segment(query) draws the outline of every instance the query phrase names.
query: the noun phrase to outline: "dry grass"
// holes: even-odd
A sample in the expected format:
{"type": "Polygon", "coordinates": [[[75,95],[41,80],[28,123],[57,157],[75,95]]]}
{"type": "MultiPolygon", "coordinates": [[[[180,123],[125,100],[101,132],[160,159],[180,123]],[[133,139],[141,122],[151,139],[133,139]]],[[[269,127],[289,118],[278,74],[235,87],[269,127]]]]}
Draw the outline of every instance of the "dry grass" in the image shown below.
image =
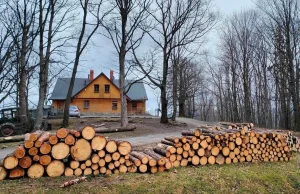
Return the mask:
{"type": "Polygon", "coordinates": [[[65,181],[71,179],[67,177],[51,178],[42,178],[35,180],[26,178],[18,180],[8,180],[0,182],[0,193],[91,193],[179,193],[223,193],[221,194],[233,193],[300,193],[300,153],[294,154],[294,160],[290,162],[258,163],[250,163],[223,165],[221,166],[216,165],[212,166],[176,168],[164,173],[158,173],[154,175],[148,174],[124,174],[105,176],[89,177],[88,181],[66,188],[59,188],[59,185],[65,181]]]}

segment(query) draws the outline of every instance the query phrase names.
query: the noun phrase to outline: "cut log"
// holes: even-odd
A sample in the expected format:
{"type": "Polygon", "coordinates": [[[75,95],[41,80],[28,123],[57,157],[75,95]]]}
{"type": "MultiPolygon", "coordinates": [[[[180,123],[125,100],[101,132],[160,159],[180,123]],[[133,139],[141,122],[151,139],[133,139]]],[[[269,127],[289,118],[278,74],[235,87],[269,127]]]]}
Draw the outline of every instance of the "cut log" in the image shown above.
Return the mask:
{"type": "Polygon", "coordinates": [[[203,148],[199,148],[197,152],[199,154],[197,155],[201,157],[205,155],[205,149],[203,148]]]}
{"type": "Polygon", "coordinates": [[[105,162],[108,163],[112,161],[112,159],[111,154],[106,154],[104,158],[105,162]]]}
{"type": "Polygon", "coordinates": [[[17,167],[9,171],[9,176],[7,176],[11,179],[21,178],[24,177],[25,173],[24,169],[20,167],[17,167]]]}
{"type": "Polygon", "coordinates": [[[166,161],[165,162],[165,157],[162,156],[156,153],[152,150],[148,149],[147,148],[144,152],[148,155],[155,159],[157,161],[158,165],[162,166],[165,165],[166,161]]]}
{"type": "Polygon", "coordinates": [[[69,130],[69,134],[71,134],[76,137],[78,137],[76,138],[80,137],[81,133],[79,131],[75,130],[69,130]]]}
{"type": "Polygon", "coordinates": [[[128,126],[125,126],[117,128],[113,128],[101,127],[95,128],[96,133],[106,133],[119,132],[134,131],[136,128],[136,126],[132,125],[128,126]]]}
{"type": "Polygon", "coordinates": [[[5,168],[1,166],[0,167],[0,181],[5,179],[7,175],[7,172],[5,168]]]}
{"type": "Polygon", "coordinates": [[[128,166],[128,171],[132,173],[133,173],[137,172],[138,168],[134,165],[133,165],[129,167],[128,166]]]}
{"type": "Polygon", "coordinates": [[[104,167],[106,163],[104,159],[100,159],[98,163],[98,164],[100,167],[104,167]]]}
{"type": "Polygon", "coordinates": [[[225,160],[224,156],[221,154],[219,154],[216,158],[216,163],[220,165],[224,164],[225,160]]]}
{"type": "Polygon", "coordinates": [[[66,144],[61,142],[57,144],[52,147],[51,154],[54,159],[60,160],[65,158],[69,155],[70,151],[70,147],[66,144]]]}
{"type": "Polygon", "coordinates": [[[45,166],[49,165],[52,159],[51,159],[50,155],[42,155],[41,157],[40,155],[39,163],[44,166],[45,166]]]}
{"type": "Polygon", "coordinates": [[[45,143],[43,143],[39,149],[41,154],[49,154],[50,153],[52,148],[50,144],[47,142],[45,143]]]}
{"type": "Polygon", "coordinates": [[[40,164],[36,164],[38,163],[31,165],[27,172],[28,177],[33,178],[39,178],[43,176],[44,172],[44,167],[40,164]]]}
{"type": "Polygon", "coordinates": [[[66,167],[65,171],[64,172],[64,176],[68,176],[66,177],[70,176],[73,176],[74,174],[74,170],[72,168],[66,167]]]}
{"type": "Polygon", "coordinates": [[[29,136],[29,140],[33,141],[34,142],[42,135],[43,131],[39,130],[35,131],[35,132],[30,134],[29,136]]]}
{"type": "Polygon", "coordinates": [[[142,164],[146,164],[150,161],[149,160],[146,154],[145,154],[141,152],[132,151],[130,154],[132,156],[133,156],[141,161],[142,164]]]}
{"type": "Polygon", "coordinates": [[[99,171],[100,171],[101,174],[105,174],[107,170],[106,167],[101,167],[99,171]]]}
{"type": "Polygon", "coordinates": [[[92,164],[91,160],[86,160],[85,163],[87,167],[90,167],[92,164]]]}
{"type": "Polygon", "coordinates": [[[81,132],[82,137],[87,140],[91,140],[95,137],[95,133],[96,133],[94,128],[91,126],[87,126],[83,128],[81,132]]]}
{"type": "Polygon", "coordinates": [[[200,161],[200,160],[199,156],[195,155],[192,157],[192,164],[196,166],[199,165],[200,161]]]}
{"type": "Polygon", "coordinates": [[[76,168],[74,171],[74,175],[77,176],[81,176],[82,174],[83,173],[81,168],[76,168]]]}
{"type": "Polygon", "coordinates": [[[145,164],[141,164],[138,168],[141,173],[143,173],[147,172],[147,165],[145,164]]]}
{"type": "Polygon", "coordinates": [[[177,147],[176,144],[170,141],[166,140],[161,140],[161,143],[164,144],[175,147],[177,147]]]}
{"type": "Polygon", "coordinates": [[[80,161],[84,161],[88,159],[91,155],[92,151],[90,143],[86,140],[84,139],[80,139],[76,141],[75,145],[71,147],[71,155],[74,160],[80,161]]]}
{"type": "Polygon", "coordinates": [[[19,160],[19,163],[20,167],[21,167],[25,169],[29,168],[31,165],[32,164],[32,160],[30,156],[25,156],[19,160]]]}
{"type": "Polygon", "coordinates": [[[208,163],[212,165],[215,164],[216,160],[216,157],[211,155],[210,157],[209,155],[208,162],[208,163]]]}
{"type": "Polygon", "coordinates": [[[103,150],[99,150],[98,152],[98,156],[101,158],[103,158],[105,155],[105,151],[103,150]]]}
{"type": "Polygon", "coordinates": [[[168,136],[170,137],[165,137],[164,139],[171,142],[175,143],[179,143],[179,138],[174,136],[168,136]]]}
{"type": "Polygon", "coordinates": [[[116,142],[113,140],[109,140],[111,141],[108,141],[105,147],[105,148],[108,153],[112,153],[116,152],[118,148],[116,142]]]}
{"type": "Polygon", "coordinates": [[[136,165],[134,166],[138,166],[137,167],[141,165],[141,161],[137,158],[132,155],[129,155],[129,159],[136,165]]]}
{"type": "Polygon", "coordinates": [[[217,146],[213,146],[211,152],[213,156],[217,156],[219,154],[220,150],[217,146]]]}
{"type": "Polygon", "coordinates": [[[119,160],[120,156],[121,156],[119,152],[114,152],[112,155],[112,160],[116,161],[119,160]]]}
{"type": "Polygon", "coordinates": [[[47,165],[46,171],[49,177],[57,177],[61,176],[64,172],[65,167],[63,162],[62,162],[58,160],[53,160],[53,162],[52,160],[48,166],[47,165]]]}
{"type": "Polygon", "coordinates": [[[118,149],[117,147],[119,153],[122,155],[128,155],[131,151],[132,146],[131,145],[129,142],[125,141],[116,141],[117,145],[118,149]]]}
{"type": "Polygon", "coordinates": [[[26,140],[24,143],[24,147],[28,149],[33,147],[34,146],[34,142],[31,140],[26,140]]]}
{"type": "Polygon", "coordinates": [[[0,137],[0,143],[14,142],[23,141],[25,140],[25,135],[18,135],[14,136],[2,137],[0,137]]]}
{"type": "Polygon", "coordinates": [[[72,160],[70,163],[70,167],[73,169],[75,169],[79,168],[80,164],[78,161],[72,160]]]}
{"type": "Polygon", "coordinates": [[[123,165],[120,165],[119,168],[120,173],[126,173],[128,169],[127,170],[127,166],[123,165]]]}
{"type": "Polygon", "coordinates": [[[160,143],[156,145],[158,146],[157,147],[163,148],[164,149],[168,151],[172,154],[175,154],[176,152],[176,148],[172,146],[160,143]]]}
{"type": "Polygon", "coordinates": [[[75,139],[73,135],[72,134],[68,134],[66,138],[65,139],[65,143],[68,145],[72,145],[70,146],[74,145],[76,140],[75,139]]]}
{"type": "Polygon", "coordinates": [[[41,145],[45,142],[49,140],[50,134],[49,132],[46,132],[42,135],[41,135],[35,143],[35,147],[41,147],[41,145]]]}
{"type": "Polygon", "coordinates": [[[48,140],[51,145],[54,145],[58,143],[58,139],[55,135],[51,135],[49,138],[49,140],[48,140]]]}
{"type": "Polygon", "coordinates": [[[91,158],[92,163],[94,164],[98,164],[98,163],[100,159],[100,158],[97,154],[93,154],[91,158]]]}
{"type": "Polygon", "coordinates": [[[91,175],[93,172],[91,168],[86,168],[83,173],[85,175],[91,175]]]}
{"type": "Polygon", "coordinates": [[[33,156],[38,154],[38,148],[34,147],[33,147],[29,149],[28,152],[29,155],[33,156]]]}
{"type": "Polygon", "coordinates": [[[32,158],[33,161],[38,162],[39,162],[40,156],[38,155],[34,155],[32,158]]]}
{"type": "Polygon", "coordinates": [[[97,164],[92,164],[91,166],[92,170],[97,170],[99,167],[99,165],[97,164]]]}
{"type": "Polygon", "coordinates": [[[224,156],[228,156],[230,152],[230,149],[227,147],[223,147],[222,149],[222,153],[224,156]]]}
{"type": "Polygon", "coordinates": [[[14,156],[12,155],[10,155],[6,157],[5,158],[3,161],[3,165],[6,169],[10,170],[15,168],[16,166],[17,168],[18,163],[18,159],[14,156]]]}
{"type": "Polygon", "coordinates": [[[154,174],[158,171],[158,168],[155,166],[151,166],[150,171],[153,175],[154,174]]]}
{"type": "Polygon", "coordinates": [[[19,159],[24,157],[26,153],[26,151],[23,145],[19,146],[14,152],[14,156],[17,158],[19,158],[19,159]]]}
{"type": "Polygon", "coordinates": [[[102,150],[105,146],[107,141],[105,137],[100,135],[95,136],[92,140],[91,145],[91,146],[93,150],[102,150]]]}
{"type": "Polygon", "coordinates": [[[152,149],[155,150],[153,151],[161,155],[166,157],[170,157],[171,153],[163,148],[156,147],[152,149]]]}
{"type": "Polygon", "coordinates": [[[61,128],[57,130],[56,135],[58,138],[63,139],[67,137],[68,133],[69,133],[67,129],[63,128],[61,128]]]}

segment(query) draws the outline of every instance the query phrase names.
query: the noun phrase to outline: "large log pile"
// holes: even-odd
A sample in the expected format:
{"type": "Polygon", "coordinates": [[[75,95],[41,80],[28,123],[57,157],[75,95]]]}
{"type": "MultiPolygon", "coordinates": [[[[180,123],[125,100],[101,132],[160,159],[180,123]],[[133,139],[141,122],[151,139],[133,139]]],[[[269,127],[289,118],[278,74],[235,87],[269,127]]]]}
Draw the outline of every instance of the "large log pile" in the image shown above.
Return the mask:
{"type": "Polygon", "coordinates": [[[31,178],[37,178],[46,175],[46,176],[55,177],[63,175],[68,176],[94,175],[131,172],[150,173],[162,172],[173,167],[192,165],[222,164],[226,164],[242,162],[271,161],[287,161],[292,160],[291,150],[287,142],[288,134],[277,131],[254,129],[253,125],[249,124],[241,124],[221,123],[222,127],[206,126],[200,126],[196,129],[182,131],[182,137],[166,137],[158,144],[153,148],[149,148],[143,151],[131,151],[131,144],[126,141],[109,140],[102,136],[97,134],[95,129],[89,126],[85,127],[81,131],[69,130],[62,128],[57,131],[56,134],[44,133],[38,131],[32,134],[27,134],[23,145],[17,148],[12,154],[7,156],[0,164],[0,180],[7,178],[12,179],[27,176],[31,178]]]}
{"type": "Polygon", "coordinates": [[[104,136],[98,135],[93,127],[87,126],[82,129],[81,131],[69,130],[62,128],[57,130],[56,134],[51,134],[48,132],[42,133],[42,131],[38,131],[31,134],[26,134],[24,144],[20,146],[11,154],[4,158],[4,160],[0,162],[0,180],[7,178],[12,179],[27,176],[31,178],[38,178],[44,176],[55,177],[63,175],[68,176],[73,176],[88,175],[92,174],[96,175],[101,174],[108,174],[121,172],[123,173],[128,171],[132,165],[132,163],[129,159],[129,154],[131,150],[131,143],[124,141],[107,140],[104,136]]]}

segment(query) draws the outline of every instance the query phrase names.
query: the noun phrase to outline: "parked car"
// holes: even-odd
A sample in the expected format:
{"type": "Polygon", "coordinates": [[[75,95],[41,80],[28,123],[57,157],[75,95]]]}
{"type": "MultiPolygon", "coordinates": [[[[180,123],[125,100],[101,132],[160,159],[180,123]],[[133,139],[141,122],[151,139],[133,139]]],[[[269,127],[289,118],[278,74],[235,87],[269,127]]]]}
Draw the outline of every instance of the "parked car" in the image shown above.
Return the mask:
{"type": "Polygon", "coordinates": [[[73,116],[80,118],[80,111],[78,107],[74,105],[70,105],[69,110],[69,115],[70,117],[73,116]]]}

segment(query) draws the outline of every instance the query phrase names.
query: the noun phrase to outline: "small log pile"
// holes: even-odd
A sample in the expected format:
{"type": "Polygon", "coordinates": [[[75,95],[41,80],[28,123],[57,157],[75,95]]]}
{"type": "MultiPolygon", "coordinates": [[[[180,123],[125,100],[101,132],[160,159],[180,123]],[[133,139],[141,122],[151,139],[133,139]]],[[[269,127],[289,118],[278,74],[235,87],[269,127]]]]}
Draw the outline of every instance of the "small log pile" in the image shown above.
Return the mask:
{"type": "Polygon", "coordinates": [[[287,134],[287,143],[289,146],[291,150],[291,151],[300,152],[300,139],[292,134],[293,133],[289,131],[287,134]]]}
{"type": "Polygon", "coordinates": [[[38,131],[31,134],[26,134],[24,144],[20,146],[11,154],[4,158],[4,160],[0,162],[0,181],[6,178],[13,179],[27,176],[31,178],[38,178],[44,176],[55,177],[63,175],[68,176],[76,175],[77,176],[94,174],[95,175],[101,174],[124,173],[131,169],[132,163],[129,159],[129,154],[131,151],[131,144],[126,141],[107,140],[104,136],[98,135],[93,127],[87,126],[80,131],[72,130],[68,130],[64,128],[57,130],[56,134],[51,134],[47,132],[38,131]]]}
{"type": "Polygon", "coordinates": [[[286,141],[287,135],[283,133],[270,131],[253,129],[246,132],[245,128],[239,129],[233,129],[235,128],[221,130],[221,131],[206,127],[204,128],[200,128],[193,130],[187,130],[182,132],[182,137],[167,137],[161,141],[162,145],[159,146],[165,148],[159,152],[166,153],[168,149],[175,148],[176,152],[168,155],[166,154],[167,160],[172,161],[172,166],[185,166],[189,164],[195,165],[218,164],[226,164],[242,162],[275,161],[287,161],[292,160],[292,156],[291,151],[286,141]],[[171,147],[167,149],[167,145],[171,147]]]}

